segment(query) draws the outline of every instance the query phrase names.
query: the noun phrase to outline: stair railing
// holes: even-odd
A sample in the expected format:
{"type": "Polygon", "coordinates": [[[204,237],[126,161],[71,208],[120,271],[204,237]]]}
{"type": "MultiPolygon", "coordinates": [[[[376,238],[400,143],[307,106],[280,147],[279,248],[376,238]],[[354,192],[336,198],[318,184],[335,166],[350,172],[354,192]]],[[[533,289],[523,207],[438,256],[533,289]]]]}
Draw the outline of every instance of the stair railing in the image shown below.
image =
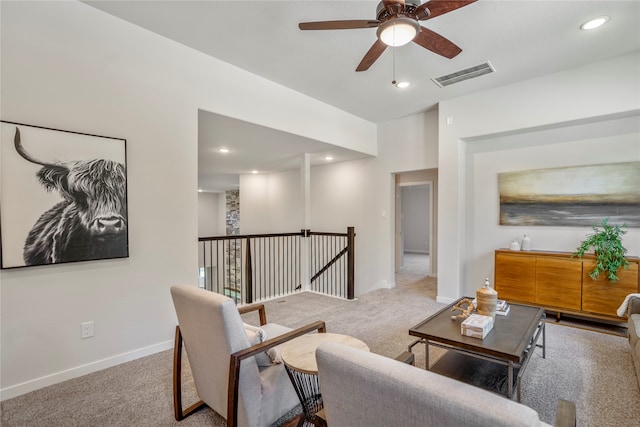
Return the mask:
{"type": "Polygon", "coordinates": [[[354,254],[355,232],[353,227],[349,227],[346,233],[334,233],[314,232],[307,230],[291,233],[240,235],[220,236],[199,238],[199,255],[200,287],[229,296],[238,303],[250,303],[286,295],[308,288],[313,291],[334,296],[350,299],[354,299],[354,254]],[[302,284],[302,268],[310,268],[311,283],[307,287],[302,284]],[[308,262],[302,262],[302,247],[305,243],[310,245],[308,262]]]}

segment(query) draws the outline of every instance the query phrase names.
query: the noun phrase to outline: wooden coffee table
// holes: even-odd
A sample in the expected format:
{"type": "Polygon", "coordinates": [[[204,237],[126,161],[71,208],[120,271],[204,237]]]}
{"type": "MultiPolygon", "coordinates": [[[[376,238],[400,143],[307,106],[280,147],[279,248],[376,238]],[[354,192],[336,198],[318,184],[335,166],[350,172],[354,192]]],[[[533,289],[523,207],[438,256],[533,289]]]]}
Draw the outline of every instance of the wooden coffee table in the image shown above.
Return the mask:
{"type": "Polygon", "coordinates": [[[300,420],[299,427],[305,421],[315,425],[323,425],[316,415],[323,407],[321,394],[318,379],[318,372],[315,351],[318,346],[326,342],[333,342],[368,351],[369,347],[363,342],[353,337],[347,335],[331,333],[314,333],[301,336],[282,345],[281,354],[284,365],[302,405],[304,416],[300,420]]]}
{"type": "Polygon", "coordinates": [[[426,368],[475,385],[513,397],[514,385],[517,389],[517,400],[521,401],[521,379],[532,354],[536,347],[542,347],[542,357],[546,358],[545,339],[545,310],[538,307],[510,303],[511,308],[506,316],[496,315],[494,327],[484,339],[462,336],[460,328],[461,320],[452,320],[451,315],[457,314],[450,310],[463,297],[423,321],[409,330],[409,335],[417,337],[425,344],[426,360],[426,368]],[[434,346],[449,350],[434,366],[430,366],[429,353],[429,346],[434,346]],[[542,345],[537,344],[542,335],[542,345]],[[503,390],[506,381],[506,392],[503,390]]]}

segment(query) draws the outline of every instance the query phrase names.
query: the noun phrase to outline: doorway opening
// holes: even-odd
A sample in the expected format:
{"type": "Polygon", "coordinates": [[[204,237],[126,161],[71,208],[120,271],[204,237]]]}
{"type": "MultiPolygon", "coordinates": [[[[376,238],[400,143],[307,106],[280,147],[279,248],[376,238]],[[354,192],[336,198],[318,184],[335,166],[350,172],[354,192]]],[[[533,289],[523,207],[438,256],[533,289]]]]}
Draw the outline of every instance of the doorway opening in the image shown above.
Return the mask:
{"type": "Polygon", "coordinates": [[[437,169],[400,173],[395,175],[396,232],[395,245],[396,254],[395,259],[395,272],[419,277],[430,276],[436,277],[436,231],[437,175],[437,169]]]}

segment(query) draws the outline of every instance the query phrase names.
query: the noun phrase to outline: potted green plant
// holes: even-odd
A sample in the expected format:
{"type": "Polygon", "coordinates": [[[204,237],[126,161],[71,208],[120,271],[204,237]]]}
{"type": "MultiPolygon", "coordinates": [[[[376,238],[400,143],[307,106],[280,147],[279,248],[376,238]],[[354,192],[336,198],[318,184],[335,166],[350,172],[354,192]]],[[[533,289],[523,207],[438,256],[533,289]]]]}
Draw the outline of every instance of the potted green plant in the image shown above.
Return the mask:
{"type": "Polygon", "coordinates": [[[600,273],[606,272],[607,278],[611,281],[615,281],[620,280],[616,274],[621,267],[627,269],[629,264],[625,256],[627,250],[622,244],[622,237],[626,232],[621,227],[626,227],[625,223],[621,226],[608,224],[608,218],[605,218],[600,225],[593,225],[594,233],[587,235],[587,238],[580,244],[573,256],[581,257],[592,248],[596,258],[595,268],[588,275],[595,281],[600,273]]]}

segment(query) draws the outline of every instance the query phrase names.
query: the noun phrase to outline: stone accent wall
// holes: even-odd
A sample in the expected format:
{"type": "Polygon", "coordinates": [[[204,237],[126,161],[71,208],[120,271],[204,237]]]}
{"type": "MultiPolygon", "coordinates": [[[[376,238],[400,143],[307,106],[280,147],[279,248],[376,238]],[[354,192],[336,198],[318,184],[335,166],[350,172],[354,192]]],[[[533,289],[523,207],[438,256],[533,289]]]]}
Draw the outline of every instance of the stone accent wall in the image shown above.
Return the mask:
{"type": "Polygon", "coordinates": [[[226,201],[226,235],[238,235],[240,231],[240,211],[239,190],[235,190],[231,191],[225,191],[226,201]]]}
{"type": "MultiPolygon", "coordinates": [[[[224,258],[226,274],[226,287],[234,294],[241,292],[242,284],[242,274],[241,270],[242,254],[241,256],[242,246],[240,240],[229,240],[225,248],[226,254],[224,258]]],[[[226,201],[226,235],[240,235],[240,213],[239,190],[225,191],[226,201]]]]}

